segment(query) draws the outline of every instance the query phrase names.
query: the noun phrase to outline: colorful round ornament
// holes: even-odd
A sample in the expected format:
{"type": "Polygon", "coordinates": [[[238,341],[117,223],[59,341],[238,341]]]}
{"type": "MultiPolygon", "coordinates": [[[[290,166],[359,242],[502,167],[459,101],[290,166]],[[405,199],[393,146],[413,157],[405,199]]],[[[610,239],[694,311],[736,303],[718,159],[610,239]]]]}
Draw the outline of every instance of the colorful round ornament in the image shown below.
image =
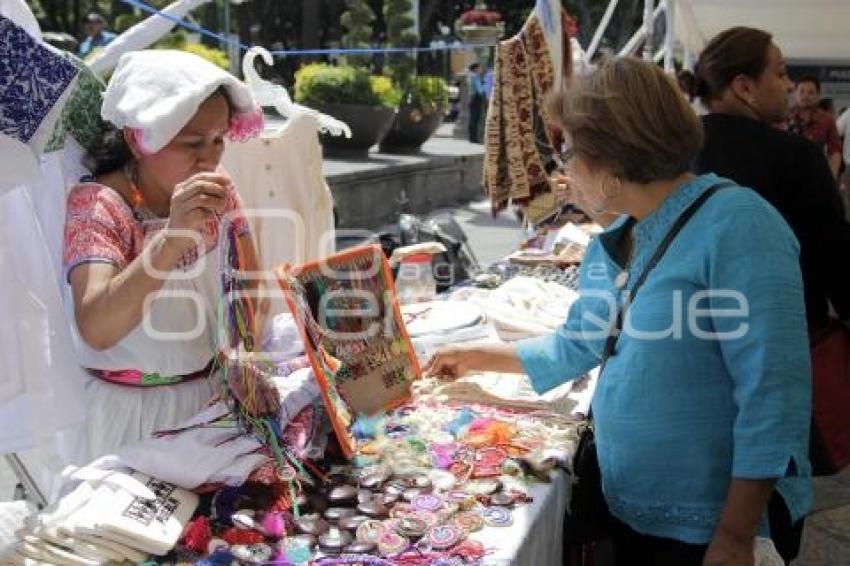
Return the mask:
{"type": "Polygon", "coordinates": [[[400,553],[407,547],[409,543],[407,539],[395,532],[389,531],[384,531],[379,537],[377,541],[378,549],[379,554],[385,557],[400,553]]]}
{"type": "Polygon", "coordinates": [[[459,528],[468,533],[479,531],[484,527],[484,519],[478,513],[470,512],[461,512],[453,518],[452,523],[459,528]]]}
{"type": "Polygon", "coordinates": [[[465,534],[463,530],[453,525],[439,525],[432,528],[427,534],[427,539],[433,549],[441,551],[451,548],[465,538],[465,534]]]}
{"type": "Polygon", "coordinates": [[[419,538],[426,534],[429,528],[429,522],[420,517],[411,515],[400,519],[396,529],[397,532],[404,537],[409,538],[419,538]]]}
{"type": "Polygon", "coordinates": [[[443,500],[438,496],[431,494],[421,494],[412,501],[412,506],[420,510],[434,512],[440,509],[443,505],[443,500]]]}
{"type": "Polygon", "coordinates": [[[235,558],[241,562],[251,564],[262,564],[268,561],[271,557],[273,553],[272,548],[263,542],[258,544],[244,545],[237,545],[231,546],[230,551],[235,558]]]}
{"type": "Polygon", "coordinates": [[[413,517],[421,520],[430,528],[438,524],[439,522],[439,518],[437,514],[433,512],[417,510],[411,513],[408,517],[413,517]]]}
{"type": "Polygon", "coordinates": [[[486,525],[493,527],[505,527],[510,526],[513,522],[512,513],[508,508],[491,506],[482,511],[481,515],[486,525]]]}
{"type": "Polygon", "coordinates": [[[363,522],[356,529],[356,539],[361,542],[376,543],[381,535],[386,529],[383,523],[379,521],[370,519],[363,522]]]}

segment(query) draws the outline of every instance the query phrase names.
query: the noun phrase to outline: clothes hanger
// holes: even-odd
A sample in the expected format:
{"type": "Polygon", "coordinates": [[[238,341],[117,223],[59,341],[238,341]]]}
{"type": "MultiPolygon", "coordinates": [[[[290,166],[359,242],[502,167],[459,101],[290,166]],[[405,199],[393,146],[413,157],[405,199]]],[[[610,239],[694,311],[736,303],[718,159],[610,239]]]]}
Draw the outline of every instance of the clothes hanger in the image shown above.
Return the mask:
{"type": "Polygon", "coordinates": [[[318,121],[319,131],[335,136],[345,135],[347,139],[353,137],[348,125],[341,121],[305,106],[293,102],[285,88],[279,85],[274,84],[261,78],[254,67],[254,60],[259,55],[268,66],[273,65],[273,59],[269,51],[264,48],[256,46],[248,50],[242,61],[242,70],[245,82],[251,90],[259,106],[274,107],[283,117],[290,118],[300,113],[306,113],[311,115],[318,121]]]}

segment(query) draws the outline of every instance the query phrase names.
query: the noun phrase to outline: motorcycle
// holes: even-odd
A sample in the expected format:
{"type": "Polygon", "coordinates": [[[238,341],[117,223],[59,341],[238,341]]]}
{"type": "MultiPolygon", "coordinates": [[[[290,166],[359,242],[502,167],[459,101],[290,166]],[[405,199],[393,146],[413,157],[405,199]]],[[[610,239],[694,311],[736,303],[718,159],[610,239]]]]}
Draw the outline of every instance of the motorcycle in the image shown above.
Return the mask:
{"type": "MultiPolygon", "coordinates": [[[[425,220],[411,214],[401,213],[393,229],[377,233],[368,238],[337,238],[337,249],[340,250],[368,243],[379,243],[388,259],[396,248],[426,242],[438,242],[444,245],[446,252],[435,254],[432,261],[432,269],[439,293],[470,280],[480,269],[480,265],[469,243],[466,233],[453,216],[443,215],[425,220]]],[[[393,271],[393,276],[397,276],[397,266],[393,271]]]]}

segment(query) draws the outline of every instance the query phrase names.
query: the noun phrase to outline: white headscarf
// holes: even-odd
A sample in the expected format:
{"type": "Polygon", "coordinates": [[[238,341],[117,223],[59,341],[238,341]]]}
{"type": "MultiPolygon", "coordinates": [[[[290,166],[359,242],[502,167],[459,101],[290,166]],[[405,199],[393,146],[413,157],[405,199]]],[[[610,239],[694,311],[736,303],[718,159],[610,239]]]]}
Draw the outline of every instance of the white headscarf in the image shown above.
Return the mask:
{"type": "Polygon", "coordinates": [[[102,117],[119,128],[131,128],[140,150],[149,153],[155,153],[167,145],[194,116],[200,107],[219,87],[224,87],[232,107],[229,138],[242,142],[259,134],[263,125],[263,115],[249,88],[232,75],[209,62],[191,53],[171,50],[146,50],[124,54],[121,58],[104,94],[102,117]]]}

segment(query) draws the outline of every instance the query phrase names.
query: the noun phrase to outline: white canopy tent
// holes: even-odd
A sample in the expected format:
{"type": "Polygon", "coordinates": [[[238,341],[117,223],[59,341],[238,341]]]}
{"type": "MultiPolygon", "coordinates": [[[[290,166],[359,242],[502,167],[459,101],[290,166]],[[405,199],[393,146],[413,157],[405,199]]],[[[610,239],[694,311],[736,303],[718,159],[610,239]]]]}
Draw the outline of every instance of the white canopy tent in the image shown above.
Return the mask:
{"type": "MultiPolygon", "coordinates": [[[[658,0],[644,0],[645,10],[643,25],[620,51],[620,55],[635,54],[653,28],[655,20],[664,12],[668,31],[662,50],[652,58],[658,60],[666,56],[665,68],[672,69],[671,53],[680,46],[684,53],[685,67],[689,67],[692,57],[698,55],[709,40],[723,30],[741,25],[759,28],[770,32],[788,60],[800,63],[813,62],[824,63],[850,61],[850,0],[658,0]]],[[[617,5],[618,0],[611,0],[587,52],[588,60],[592,57],[617,5]]]]}
{"type": "Polygon", "coordinates": [[[850,59],[850,0],[666,0],[675,5],[674,26],[675,36],[686,51],[697,55],[712,37],[725,29],[739,25],[744,25],[763,29],[771,33],[787,59],[795,61],[834,61],[850,59]]]}

